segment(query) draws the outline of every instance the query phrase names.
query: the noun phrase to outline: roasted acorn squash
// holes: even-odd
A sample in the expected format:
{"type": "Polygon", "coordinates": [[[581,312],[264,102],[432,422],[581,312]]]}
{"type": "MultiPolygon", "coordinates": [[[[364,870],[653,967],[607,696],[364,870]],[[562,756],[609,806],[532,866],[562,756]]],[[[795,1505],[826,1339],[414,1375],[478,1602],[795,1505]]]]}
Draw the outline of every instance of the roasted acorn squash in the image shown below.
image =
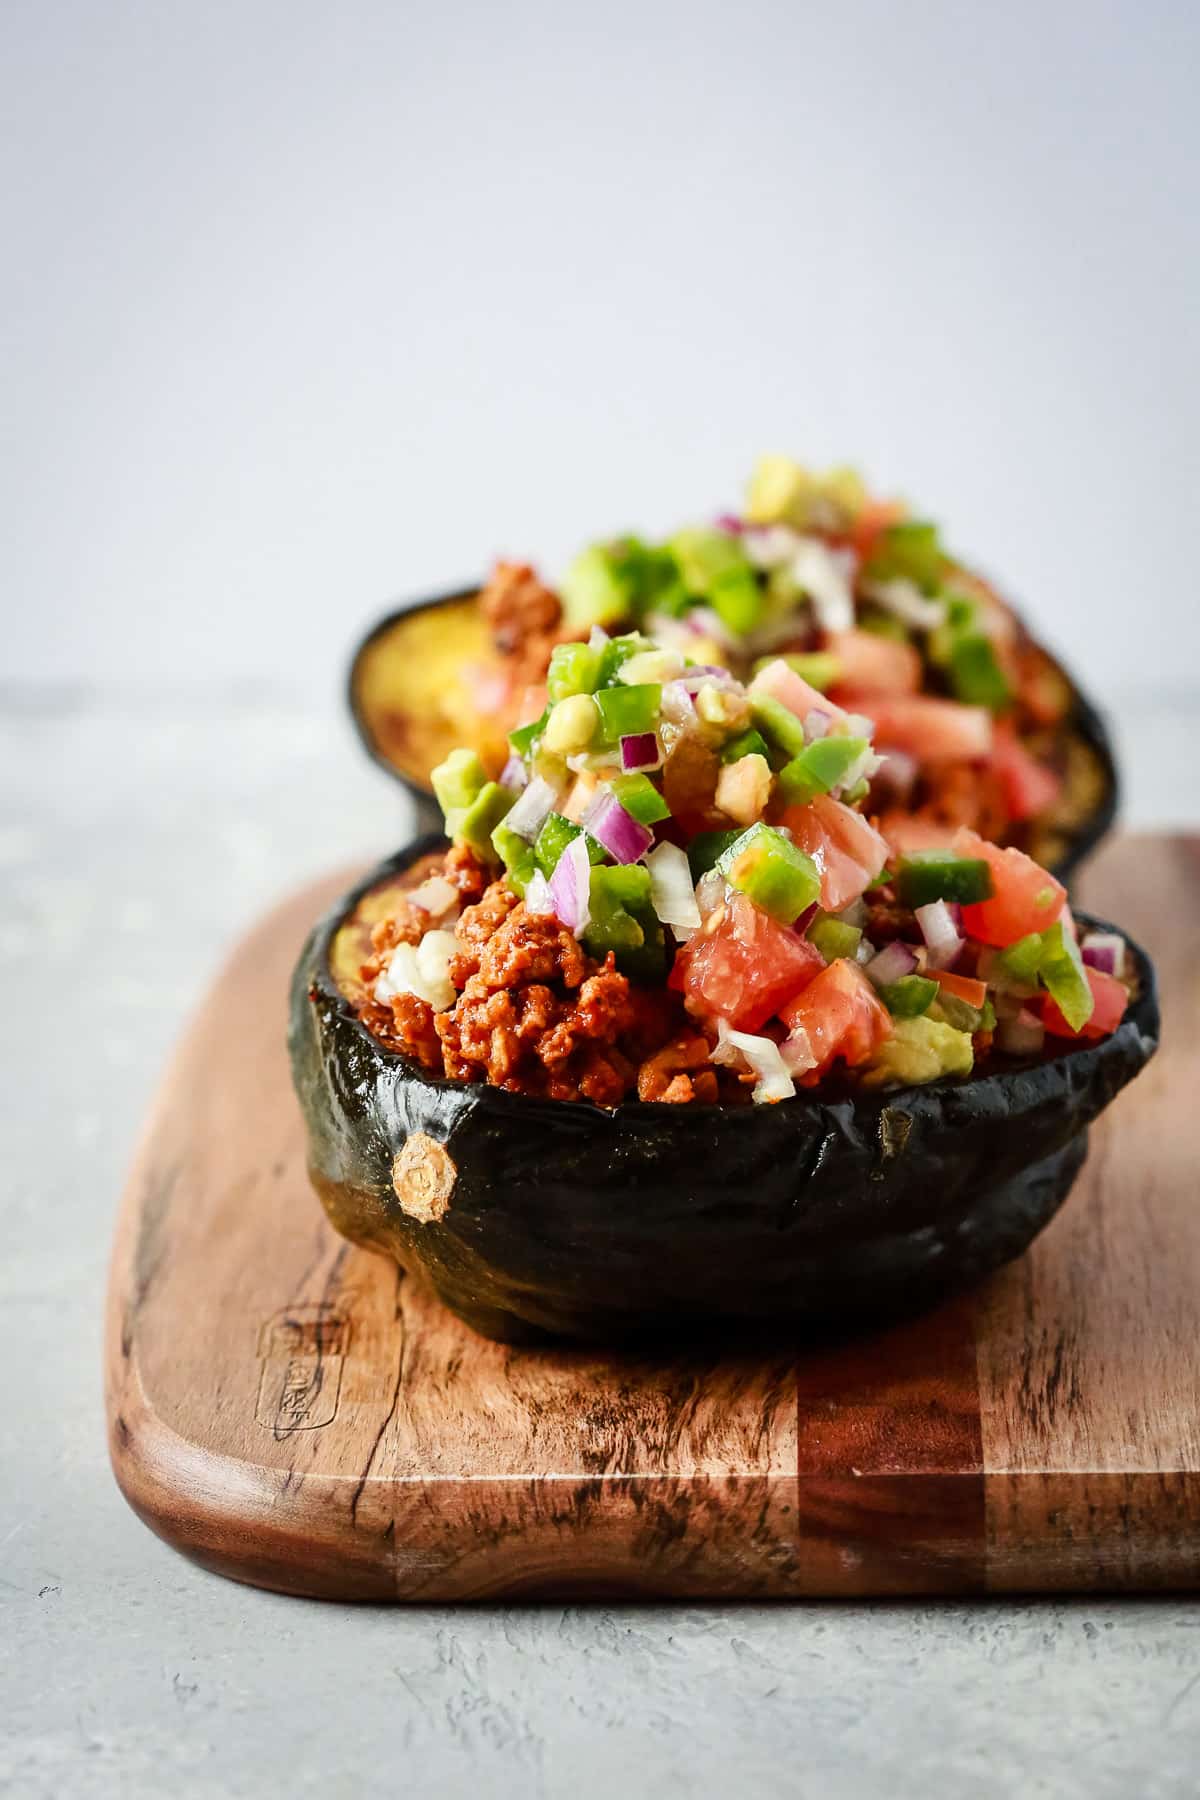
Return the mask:
{"type": "Polygon", "coordinates": [[[294,975],[289,1038],[295,1084],[307,1125],[311,1179],[336,1229],[428,1278],[446,1305],[482,1334],[514,1343],[569,1339],[611,1342],[705,1327],[851,1327],[924,1305],[975,1281],[1024,1250],[1064,1200],[1086,1156],[1088,1126],[1153,1054],[1159,1031],[1154,975],[1144,951],[1129,943],[1137,995],[1113,1035],[970,1078],[886,1091],[806,1094],[767,1106],[623,1105],[611,1111],[437,1079],[374,1040],[352,1006],[367,931],[410,866],[445,842],[431,834],[390,858],[333,908],[311,933],[294,975]]]}

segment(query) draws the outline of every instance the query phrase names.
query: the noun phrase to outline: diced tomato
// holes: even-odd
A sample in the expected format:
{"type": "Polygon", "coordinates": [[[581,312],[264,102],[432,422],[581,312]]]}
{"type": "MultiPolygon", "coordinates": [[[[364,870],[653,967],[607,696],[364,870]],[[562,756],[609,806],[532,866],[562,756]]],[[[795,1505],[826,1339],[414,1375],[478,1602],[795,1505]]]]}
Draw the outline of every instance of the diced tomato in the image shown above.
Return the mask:
{"type": "Polygon", "coordinates": [[[838,687],[857,691],[863,695],[912,695],[920,691],[922,673],[921,658],[911,643],[896,641],[868,631],[850,630],[828,635],[824,647],[836,657],[838,665],[838,687]]]}
{"type": "Polygon", "coordinates": [[[949,761],[980,759],[989,755],[993,746],[993,719],[988,709],[930,696],[885,698],[863,695],[863,708],[875,722],[874,741],[877,750],[895,749],[911,755],[921,766],[949,761]]]}
{"type": "Polygon", "coordinates": [[[927,849],[948,848],[952,842],[956,827],[915,815],[897,811],[888,811],[881,820],[881,828],[893,854],[899,856],[927,849]]]}
{"type": "Polygon", "coordinates": [[[966,828],[959,828],[952,844],[957,855],[986,860],[990,867],[994,891],[989,899],[963,907],[963,927],[968,936],[991,946],[1007,947],[1030,933],[1044,931],[1062,915],[1066,899],[1065,887],[1034,861],[1016,848],[1000,849],[966,828]]]}
{"type": "Polygon", "coordinates": [[[1041,996],[1041,1017],[1047,1032],[1058,1037],[1094,1039],[1104,1037],[1116,1029],[1126,1010],[1129,997],[1126,989],[1120,981],[1106,972],[1085,965],[1085,972],[1095,1001],[1091,1017],[1078,1032],[1072,1030],[1052,996],[1045,994],[1041,996]]]}
{"type": "Polygon", "coordinates": [[[852,1068],[867,1060],[893,1032],[892,1018],[878,998],[859,966],[841,957],[828,965],[799,994],[782,1008],[780,1015],[791,1031],[804,1030],[818,1062],[801,1078],[803,1085],[812,1085],[839,1058],[852,1068]]]}
{"type": "Polygon", "coordinates": [[[1061,780],[1055,772],[1036,760],[1017,738],[1010,727],[1003,723],[997,726],[991,764],[998,778],[1009,817],[1015,822],[1023,822],[1048,811],[1055,803],[1061,790],[1061,780]]]}
{"type": "Polygon", "coordinates": [[[723,1016],[735,1029],[756,1031],[826,967],[817,949],[795,931],[770,918],[741,893],[733,893],[714,932],[702,928],[678,949],[668,985],[684,994],[690,1011],[702,1016],[723,1016]]]}
{"type": "Polygon", "coordinates": [[[760,671],[751,682],[751,692],[767,694],[778,701],[802,720],[815,708],[834,718],[844,716],[844,710],[807,682],[782,659],[776,659],[760,671]]]}
{"type": "Polygon", "coordinates": [[[859,513],[852,528],[850,541],[863,565],[869,560],[883,533],[892,525],[899,522],[905,515],[906,508],[902,502],[893,500],[869,499],[859,513]]]}
{"type": "Polygon", "coordinates": [[[961,1000],[974,1008],[982,1010],[987,998],[987,990],[986,983],[977,979],[956,974],[947,970],[931,970],[927,972],[930,978],[937,982],[943,991],[961,1000]]]}
{"type": "Polygon", "coordinates": [[[821,879],[820,905],[828,912],[837,912],[859,897],[885,866],[889,853],[887,841],[861,815],[828,795],[820,795],[808,805],[786,808],[780,822],[790,830],[796,845],[814,859],[821,879]]]}

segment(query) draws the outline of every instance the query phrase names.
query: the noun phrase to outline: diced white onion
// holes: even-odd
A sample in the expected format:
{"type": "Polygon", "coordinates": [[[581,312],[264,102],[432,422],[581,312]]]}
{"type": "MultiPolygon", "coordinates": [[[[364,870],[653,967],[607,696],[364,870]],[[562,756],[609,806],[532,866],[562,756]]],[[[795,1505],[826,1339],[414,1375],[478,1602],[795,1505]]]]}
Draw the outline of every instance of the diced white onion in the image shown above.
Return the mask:
{"type": "Polygon", "coordinates": [[[794,557],[802,541],[800,535],[792,527],[782,524],[746,528],[742,534],[742,543],[748,558],[755,567],[764,570],[782,566],[794,557]]]}
{"type": "Polygon", "coordinates": [[[535,775],[505,816],[503,822],[513,832],[530,842],[536,837],[557,799],[556,790],[543,778],[535,775]]]}
{"type": "Polygon", "coordinates": [[[855,614],[852,584],[853,559],[831,550],[821,539],[803,537],[790,563],[792,577],[810,598],[818,623],[825,632],[847,631],[855,626],[855,614]]]}
{"type": "Polygon", "coordinates": [[[960,954],[965,941],[958,928],[958,920],[945,900],[939,900],[916,908],[914,915],[927,947],[930,967],[948,970],[960,954]]]}
{"type": "Polygon", "coordinates": [[[758,1078],[751,1098],[757,1103],[769,1103],[792,1097],[796,1090],[778,1045],[771,1038],[732,1030],[722,1018],[718,1023],[718,1044],[712,1055],[712,1061],[732,1066],[741,1064],[753,1070],[758,1078]]]}
{"type": "Polygon", "coordinates": [[[534,872],[527,881],[524,902],[527,913],[536,916],[554,916],[554,901],[550,891],[548,880],[540,869],[534,872]]]}
{"type": "Polygon", "coordinates": [[[701,915],[693,885],[686,852],[676,845],[664,841],[646,857],[645,863],[650,875],[652,905],[660,921],[676,930],[694,931],[701,925],[701,915]]]}
{"type": "Polygon", "coordinates": [[[862,588],[864,596],[908,625],[920,630],[932,630],[944,622],[947,609],[945,600],[928,597],[909,579],[898,577],[890,580],[865,583],[862,588]]]}
{"type": "Polygon", "coordinates": [[[412,905],[427,913],[434,920],[440,920],[457,907],[459,899],[458,890],[445,877],[435,875],[430,877],[411,892],[408,897],[412,905]]]}

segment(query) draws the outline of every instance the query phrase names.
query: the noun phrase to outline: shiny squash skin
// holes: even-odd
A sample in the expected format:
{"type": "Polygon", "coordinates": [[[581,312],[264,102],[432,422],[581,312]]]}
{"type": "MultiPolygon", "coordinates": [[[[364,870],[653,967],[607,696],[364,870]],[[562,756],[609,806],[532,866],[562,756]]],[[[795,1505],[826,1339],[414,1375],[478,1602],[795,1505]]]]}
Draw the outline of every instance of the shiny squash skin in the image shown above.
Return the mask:
{"type": "Polygon", "coordinates": [[[1129,945],[1139,991],[1112,1037],[964,1081],[821,1098],[806,1094],[773,1106],[596,1106],[533,1100],[489,1087],[434,1079],[367,1033],[332,973],[331,955],[339,928],[363,899],[444,841],[428,835],[381,865],[317,925],[302,951],[292,986],[289,1036],[294,1080],[307,1128],[311,1179],[336,1229],[430,1281],[445,1304],[481,1334],[508,1342],[574,1340],[608,1343],[701,1330],[865,1328],[892,1314],[926,1306],[1019,1255],[1060,1206],[1085,1158],[1088,1126],[1154,1053],[1159,1021],[1152,966],[1137,945],[1129,945]]]}

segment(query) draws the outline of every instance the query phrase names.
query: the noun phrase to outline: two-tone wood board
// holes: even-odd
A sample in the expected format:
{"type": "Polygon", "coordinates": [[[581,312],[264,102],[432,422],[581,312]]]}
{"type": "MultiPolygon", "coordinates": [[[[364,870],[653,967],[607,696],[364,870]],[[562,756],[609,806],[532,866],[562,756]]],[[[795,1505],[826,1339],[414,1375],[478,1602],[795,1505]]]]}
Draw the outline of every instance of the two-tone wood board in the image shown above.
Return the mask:
{"type": "Polygon", "coordinates": [[[1166,1026],[1160,1055],[1093,1132],[1090,1162],[1066,1208],[1028,1255],[975,1294],[930,1317],[848,1345],[659,1355],[516,1351],[477,1339],[392,1264],[337,1239],[309,1189],[283,1039],[285,983],[307,927],[348,880],[343,876],[297,895],[262,923],[234,954],[173,1062],[134,1166],[119,1226],[109,1296],[107,1399],[113,1466],[129,1502],[166,1541],[223,1574],[289,1592],[331,1597],[439,1601],[512,1595],[837,1596],[1200,1586],[1200,839],[1122,838],[1103,852],[1081,885],[1087,906],[1122,921],[1158,960],[1166,1026]]]}

